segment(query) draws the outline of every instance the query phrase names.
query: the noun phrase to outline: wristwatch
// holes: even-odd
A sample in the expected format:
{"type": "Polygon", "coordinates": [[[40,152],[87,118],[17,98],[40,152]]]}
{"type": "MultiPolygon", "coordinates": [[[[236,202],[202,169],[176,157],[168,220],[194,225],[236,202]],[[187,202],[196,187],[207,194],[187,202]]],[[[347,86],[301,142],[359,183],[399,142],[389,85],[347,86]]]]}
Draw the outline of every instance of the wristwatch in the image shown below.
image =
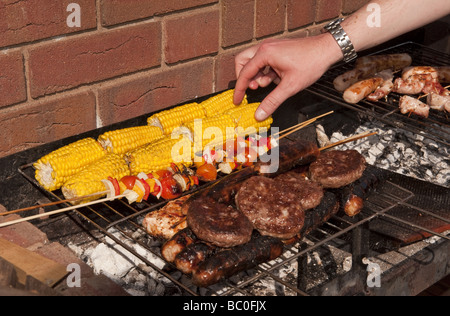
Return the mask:
{"type": "Polygon", "coordinates": [[[342,51],[344,57],[343,61],[347,63],[352,61],[357,58],[357,54],[352,43],[350,39],[340,24],[345,19],[339,18],[326,25],[324,28],[324,30],[330,33],[334,38],[336,40],[342,51]]]}

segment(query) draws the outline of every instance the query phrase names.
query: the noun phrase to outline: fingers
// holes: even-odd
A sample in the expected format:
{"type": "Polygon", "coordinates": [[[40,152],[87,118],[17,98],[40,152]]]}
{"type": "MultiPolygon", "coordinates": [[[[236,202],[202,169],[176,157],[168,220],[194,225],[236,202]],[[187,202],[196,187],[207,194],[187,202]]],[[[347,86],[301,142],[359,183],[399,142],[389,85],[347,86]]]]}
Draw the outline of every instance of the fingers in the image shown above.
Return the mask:
{"type": "MultiPolygon", "coordinates": [[[[235,86],[234,99],[234,104],[240,104],[244,97],[247,89],[248,88],[256,89],[262,84],[266,84],[270,80],[270,76],[274,76],[271,74],[267,78],[265,74],[261,75],[261,71],[268,65],[261,56],[262,55],[255,54],[252,59],[248,59],[247,63],[242,68],[236,67],[236,71],[239,72],[237,81],[235,86]]],[[[241,60],[237,63],[241,63],[243,59],[239,59],[241,60]]]]}
{"type": "Polygon", "coordinates": [[[286,79],[285,81],[281,80],[280,84],[263,100],[258,108],[255,113],[255,120],[262,121],[266,119],[275,112],[276,109],[285,101],[290,97],[295,94],[290,87],[286,79]]]}

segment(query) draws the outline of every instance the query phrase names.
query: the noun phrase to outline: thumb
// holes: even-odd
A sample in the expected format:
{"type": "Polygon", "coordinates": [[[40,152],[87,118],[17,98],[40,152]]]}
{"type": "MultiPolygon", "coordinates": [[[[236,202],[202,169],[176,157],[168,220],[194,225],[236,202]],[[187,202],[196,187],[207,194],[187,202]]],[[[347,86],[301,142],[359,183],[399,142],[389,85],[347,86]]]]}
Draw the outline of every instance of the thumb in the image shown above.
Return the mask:
{"type": "Polygon", "coordinates": [[[286,100],[293,95],[288,86],[281,81],[279,85],[268,95],[266,97],[261,103],[257,110],[256,109],[255,116],[256,120],[261,121],[267,119],[270,115],[274,113],[277,108],[286,100]]]}

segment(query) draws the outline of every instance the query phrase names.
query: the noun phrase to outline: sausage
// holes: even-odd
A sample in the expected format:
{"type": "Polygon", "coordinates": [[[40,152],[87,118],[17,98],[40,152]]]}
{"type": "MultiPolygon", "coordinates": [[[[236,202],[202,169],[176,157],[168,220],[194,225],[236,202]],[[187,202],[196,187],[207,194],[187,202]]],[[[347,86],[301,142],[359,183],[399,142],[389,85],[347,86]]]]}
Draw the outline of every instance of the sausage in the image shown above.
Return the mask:
{"type": "Polygon", "coordinates": [[[224,279],[232,276],[238,273],[255,267],[260,264],[274,259],[280,256],[283,251],[283,242],[279,239],[267,236],[255,236],[248,243],[218,252],[211,257],[201,263],[198,267],[192,274],[192,282],[199,287],[206,287],[216,283],[224,279]]]}
{"type": "Polygon", "coordinates": [[[389,69],[394,71],[402,69],[411,65],[412,59],[410,55],[406,54],[391,54],[387,55],[381,55],[367,56],[358,58],[355,64],[355,68],[335,78],[333,82],[334,86],[337,91],[343,92],[352,85],[362,80],[367,79],[384,70],[389,69]]]}
{"type": "Polygon", "coordinates": [[[368,197],[386,178],[386,173],[384,170],[368,165],[364,172],[362,177],[353,183],[346,186],[340,189],[334,191],[339,198],[341,204],[341,208],[345,213],[347,215],[351,217],[355,216],[360,213],[364,205],[364,202],[368,197]]]}
{"type": "Polygon", "coordinates": [[[297,166],[307,165],[316,160],[320,153],[318,146],[314,143],[300,139],[292,141],[281,142],[279,146],[270,150],[278,150],[278,155],[275,155],[275,161],[272,160],[265,163],[264,155],[259,162],[254,165],[254,169],[261,175],[273,177],[286,172],[297,166]]]}
{"type": "Polygon", "coordinates": [[[178,232],[161,247],[161,252],[162,256],[166,261],[171,263],[175,261],[176,256],[188,246],[193,243],[198,239],[189,227],[188,227],[178,232]]]}
{"type": "Polygon", "coordinates": [[[399,107],[402,114],[414,113],[419,116],[421,116],[427,118],[429,115],[430,106],[426,104],[415,98],[408,96],[402,96],[399,101],[399,107]]]}
{"type": "Polygon", "coordinates": [[[386,69],[391,69],[394,71],[402,69],[407,67],[411,65],[412,61],[412,57],[409,54],[403,53],[401,54],[394,54],[378,55],[366,56],[358,58],[355,63],[355,68],[365,67],[369,65],[374,65],[376,68],[376,73],[386,69]]]}
{"type": "Polygon", "coordinates": [[[191,244],[179,253],[177,255],[174,262],[178,270],[186,274],[190,274],[197,269],[200,264],[208,258],[215,254],[218,248],[212,245],[204,243],[199,241],[191,244]]]}
{"type": "Polygon", "coordinates": [[[354,84],[347,89],[345,91],[343,95],[344,100],[349,103],[355,104],[362,100],[373,92],[379,87],[383,84],[384,80],[380,77],[374,77],[369,79],[363,80],[354,84]]]}
{"type": "Polygon", "coordinates": [[[362,80],[372,76],[377,72],[375,65],[370,65],[358,68],[350,70],[335,78],[333,82],[334,87],[338,92],[343,92],[349,87],[355,83],[362,80]]]}
{"type": "Polygon", "coordinates": [[[321,201],[321,202],[316,208],[305,211],[305,215],[304,224],[302,228],[299,233],[300,237],[304,236],[324,223],[329,220],[330,217],[338,212],[340,208],[340,203],[338,199],[337,195],[329,191],[325,191],[324,196],[321,201]]]}

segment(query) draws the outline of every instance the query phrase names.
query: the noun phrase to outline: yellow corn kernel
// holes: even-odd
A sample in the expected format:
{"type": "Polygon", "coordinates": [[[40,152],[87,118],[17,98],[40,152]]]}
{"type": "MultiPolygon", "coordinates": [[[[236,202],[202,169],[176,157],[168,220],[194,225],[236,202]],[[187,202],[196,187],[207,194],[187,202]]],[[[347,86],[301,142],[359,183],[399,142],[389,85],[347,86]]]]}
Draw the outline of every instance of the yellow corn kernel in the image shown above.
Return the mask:
{"type": "MultiPolygon", "coordinates": [[[[68,179],[64,184],[61,189],[65,198],[68,199],[90,195],[106,191],[105,185],[101,181],[110,177],[120,179],[125,176],[130,174],[128,166],[123,157],[115,154],[109,153],[99,160],[91,164],[81,171],[68,179]]],[[[73,204],[79,204],[94,200],[106,195],[106,193],[104,193],[73,202],[73,204]]]]}
{"type": "Polygon", "coordinates": [[[213,117],[208,117],[200,120],[196,120],[186,123],[181,133],[188,131],[189,138],[194,142],[195,147],[194,151],[197,152],[204,149],[206,146],[213,147],[224,144],[228,140],[235,138],[235,124],[231,116],[227,114],[223,114],[213,117]]]}
{"type": "Polygon", "coordinates": [[[181,166],[181,165],[190,166],[192,163],[192,142],[185,136],[181,135],[177,138],[172,139],[171,135],[167,135],[160,139],[137,149],[126,154],[126,159],[129,165],[130,171],[132,175],[136,175],[141,172],[148,173],[154,172],[165,169],[171,166],[171,162],[181,166]]]}
{"type": "Polygon", "coordinates": [[[153,126],[144,125],[146,126],[140,126],[121,129],[107,132],[99,136],[98,140],[100,143],[108,152],[117,154],[122,155],[141,146],[151,142],[162,137],[163,134],[160,128],[153,126]]]}
{"type": "Polygon", "coordinates": [[[202,106],[194,102],[173,108],[173,109],[163,111],[155,114],[148,118],[148,125],[155,126],[161,128],[165,136],[171,134],[174,129],[180,126],[184,123],[196,119],[205,117],[205,113],[202,106]]]}
{"type": "Polygon", "coordinates": [[[263,128],[268,130],[272,124],[273,120],[271,116],[263,121],[257,121],[254,116],[257,108],[259,107],[260,103],[252,103],[250,104],[238,106],[225,113],[231,116],[236,125],[238,135],[243,136],[259,132],[260,129],[263,128]]]}
{"type": "MultiPolygon", "coordinates": [[[[233,102],[234,89],[231,89],[216,95],[200,103],[200,104],[204,109],[206,117],[211,117],[219,115],[224,113],[233,108],[237,106],[233,102]]],[[[247,98],[246,96],[240,105],[248,104],[247,98]]]]}
{"type": "Polygon", "coordinates": [[[68,178],[84,169],[88,165],[100,159],[106,155],[106,151],[102,147],[94,138],[85,138],[60,148],[40,158],[33,166],[36,170],[35,175],[36,180],[48,191],[52,191],[60,188],[68,178]]]}

